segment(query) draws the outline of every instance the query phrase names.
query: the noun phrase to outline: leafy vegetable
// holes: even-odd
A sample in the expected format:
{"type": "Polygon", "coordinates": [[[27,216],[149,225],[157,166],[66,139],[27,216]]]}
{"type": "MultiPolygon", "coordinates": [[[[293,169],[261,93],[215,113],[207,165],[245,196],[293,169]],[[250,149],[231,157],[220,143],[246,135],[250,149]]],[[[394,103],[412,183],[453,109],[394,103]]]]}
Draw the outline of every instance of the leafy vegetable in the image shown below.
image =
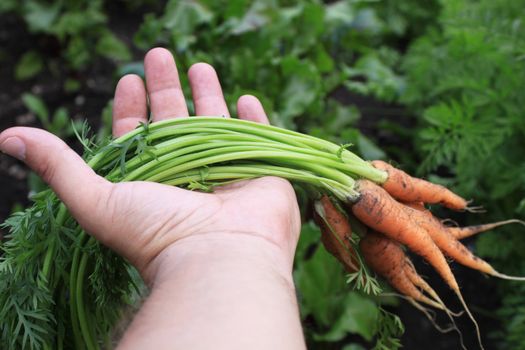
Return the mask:
{"type": "MultiPolygon", "coordinates": [[[[523,10],[524,2],[503,0],[491,1],[468,1],[442,0],[443,10],[438,19],[440,27],[424,36],[411,45],[403,64],[407,79],[406,91],[400,99],[410,106],[415,113],[421,113],[424,118],[419,121],[419,137],[416,143],[423,159],[420,168],[421,173],[449,169],[452,177],[447,180],[455,183],[461,192],[478,199],[485,207],[495,221],[508,217],[524,218],[523,206],[525,195],[524,159],[525,138],[523,101],[524,96],[525,67],[523,63],[525,49],[525,36],[521,27],[525,20],[523,10]]],[[[493,259],[494,264],[519,274],[525,272],[523,242],[518,232],[507,228],[503,233],[481,236],[477,245],[479,253],[493,259]]],[[[499,334],[503,343],[502,348],[515,349],[525,349],[525,343],[522,336],[523,285],[508,283],[500,288],[504,306],[499,313],[506,328],[505,334],[499,334]]]]}
{"type": "MultiPolygon", "coordinates": [[[[344,272],[340,264],[324,249],[317,247],[313,255],[306,260],[298,259],[298,265],[294,273],[296,284],[300,293],[301,312],[304,318],[313,317],[316,323],[314,334],[310,342],[340,341],[349,333],[360,334],[366,341],[371,341],[375,334],[374,330],[379,317],[378,306],[370,299],[364,297],[357,292],[349,291],[349,287],[345,282],[344,272]]],[[[320,235],[319,229],[310,222],[303,226],[298,251],[299,255],[302,246],[306,245],[309,239],[317,243],[320,235]]]]}

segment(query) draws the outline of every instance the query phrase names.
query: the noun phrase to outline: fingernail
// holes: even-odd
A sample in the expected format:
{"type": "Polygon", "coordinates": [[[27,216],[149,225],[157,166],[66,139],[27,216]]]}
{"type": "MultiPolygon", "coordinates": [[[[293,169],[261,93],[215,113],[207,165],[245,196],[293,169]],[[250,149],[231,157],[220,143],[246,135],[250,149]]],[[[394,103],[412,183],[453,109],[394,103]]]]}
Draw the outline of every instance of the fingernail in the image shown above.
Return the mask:
{"type": "Polygon", "coordinates": [[[18,137],[9,137],[0,144],[0,151],[5,153],[22,161],[25,160],[26,151],[26,147],[23,141],[18,137]]]}

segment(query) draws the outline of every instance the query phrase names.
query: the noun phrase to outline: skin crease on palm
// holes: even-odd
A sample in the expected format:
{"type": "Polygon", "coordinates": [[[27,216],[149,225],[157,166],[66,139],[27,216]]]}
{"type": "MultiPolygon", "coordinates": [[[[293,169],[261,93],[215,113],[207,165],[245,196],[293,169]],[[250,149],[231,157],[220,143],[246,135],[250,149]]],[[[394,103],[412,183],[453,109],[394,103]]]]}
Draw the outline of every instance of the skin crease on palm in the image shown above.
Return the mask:
{"type": "MultiPolygon", "coordinates": [[[[157,349],[305,349],[292,276],[293,259],[300,230],[300,217],[295,194],[290,183],[280,178],[268,177],[236,183],[216,189],[214,193],[200,193],[150,182],[110,183],[93,172],[80,157],[61,140],[44,130],[15,126],[0,133],[0,150],[23,161],[49,184],[84,229],[104,244],[118,252],[136,266],[150,288],[150,293],[121,340],[118,349],[143,349],[149,347],[157,349]]],[[[144,62],[146,81],[135,75],[124,76],[118,83],[115,94],[113,116],[113,133],[116,138],[135,128],[139,123],[147,121],[149,107],[153,121],[188,117],[188,111],[182,91],[174,58],[168,50],[156,48],[148,51],[144,62]]],[[[197,63],[189,69],[188,74],[196,115],[229,116],[217,74],[209,64],[197,63]]],[[[264,123],[269,123],[261,104],[254,96],[239,97],[237,108],[238,118],[264,123]]]]}

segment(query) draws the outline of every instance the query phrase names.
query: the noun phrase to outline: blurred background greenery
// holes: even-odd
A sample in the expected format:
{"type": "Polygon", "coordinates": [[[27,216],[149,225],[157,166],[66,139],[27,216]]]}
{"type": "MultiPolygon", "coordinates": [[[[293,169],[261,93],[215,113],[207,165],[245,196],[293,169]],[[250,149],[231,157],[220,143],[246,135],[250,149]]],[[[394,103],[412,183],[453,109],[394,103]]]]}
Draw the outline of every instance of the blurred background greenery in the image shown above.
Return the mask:
{"type": "MultiPolygon", "coordinates": [[[[295,1],[129,0],[1,0],[0,11],[0,130],[13,125],[40,126],[75,144],[72,126],[87,119],[101,139],[110,133],[111,97],[118,78],[131,72],[143,76],[142,57],[150,47],[165,46],[174,53],[180,73],[196,62],[207,61],[217,69],[229,106],[235,112],[235,101],[241,94],[252,93],[261,99],[273,124],[305,132],[343,144],[352,143],[352,149],[366,159],[388,159],[406,170],[449,186],[488,209],[484,215],[463,215],[437,211],[462,223],[477,223],[514,217],[525,219],[525,0],[383,0],[295,1]]],[[[352,291],[336,261],[318,246],[319,230],[311,223],[308,209],[311,204],[299,193],[305,223],[296,261],[295,275],[308,344],[311,349],[397,349],[397,329],[386,329],[379,320],[397,313],[408,329],[400,342],[408,349],[458,349],[457,335],[439,335],[422,316],[392,299],[373,299],[352,291]]],[[[469,303],[475,311],[489,348],[525,350],[525,284],[480,279],[479,274],[455,267],[469,303]]],[[[522,228],[510,227],[467,241],[469,246],[505,273],[525,275],[525,241],[522,228]]],[[[11,212],[27,203],[27,194],[42,187],[38,179],[12,160],[2,157],[0,163],[1,197],[0,222],[11,212]]],[[[474,339],[472,327],[466,321],[462,327],[467,344],[474,339]]],[[[181,74],[186,95],[190,96],[185,74],[181,74]]],[[[422,263],[417,268],[433,277],[422,263]]]]}

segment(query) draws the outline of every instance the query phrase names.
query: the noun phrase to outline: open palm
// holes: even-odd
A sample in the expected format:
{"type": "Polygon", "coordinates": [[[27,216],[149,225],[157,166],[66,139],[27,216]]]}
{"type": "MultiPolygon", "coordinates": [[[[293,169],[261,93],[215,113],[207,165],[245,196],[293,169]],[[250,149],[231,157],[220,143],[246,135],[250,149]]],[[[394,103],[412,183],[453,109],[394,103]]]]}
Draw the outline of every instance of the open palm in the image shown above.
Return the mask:
{"type": "MultiPolygon", "coordinates": [[[[151,279],[159,259],[173,246],[196,240],[219,240],[226,235],[241,235],[260,241],[262,245],[272,244],[282,252],[291,265],[299,232],[300,222],[296,199],[291,185],[285,180],[269,177],[233,184],[219,188],[213,194],[195,192],[149,182],[134,182],[113,184],[98,176],[84,163],[80,157],[56,137],[42,130],[18,127],[9,129],[0,134],[0,143],[3,149],[23,160],[43,177],[66,204],[73,215],[85,229],[103,243],[120,253],[136,266],[147,280],[151,279]]],[[[146,87],[138,76],[130,75],[123,77],[118,84],[115,95],[113,117],[113,134],[117,137],[135,128],[139,123],[147,121],[148,103],[154,121],[179,117],[188,117],[188,111],[173,57],[167,50],[158,48],[150,51],[145,58],[146,87]]],[[[207,64],[199,63],[192,66],[188,72],[196,114],[211,116],[230,116],[223,96],[218,78],[213,68],[207,64]]],[[[242,96],[237,102],[237,111],[240,118],[263,123],[269,122],[260,103],[254,96],[242,96]]]]}

